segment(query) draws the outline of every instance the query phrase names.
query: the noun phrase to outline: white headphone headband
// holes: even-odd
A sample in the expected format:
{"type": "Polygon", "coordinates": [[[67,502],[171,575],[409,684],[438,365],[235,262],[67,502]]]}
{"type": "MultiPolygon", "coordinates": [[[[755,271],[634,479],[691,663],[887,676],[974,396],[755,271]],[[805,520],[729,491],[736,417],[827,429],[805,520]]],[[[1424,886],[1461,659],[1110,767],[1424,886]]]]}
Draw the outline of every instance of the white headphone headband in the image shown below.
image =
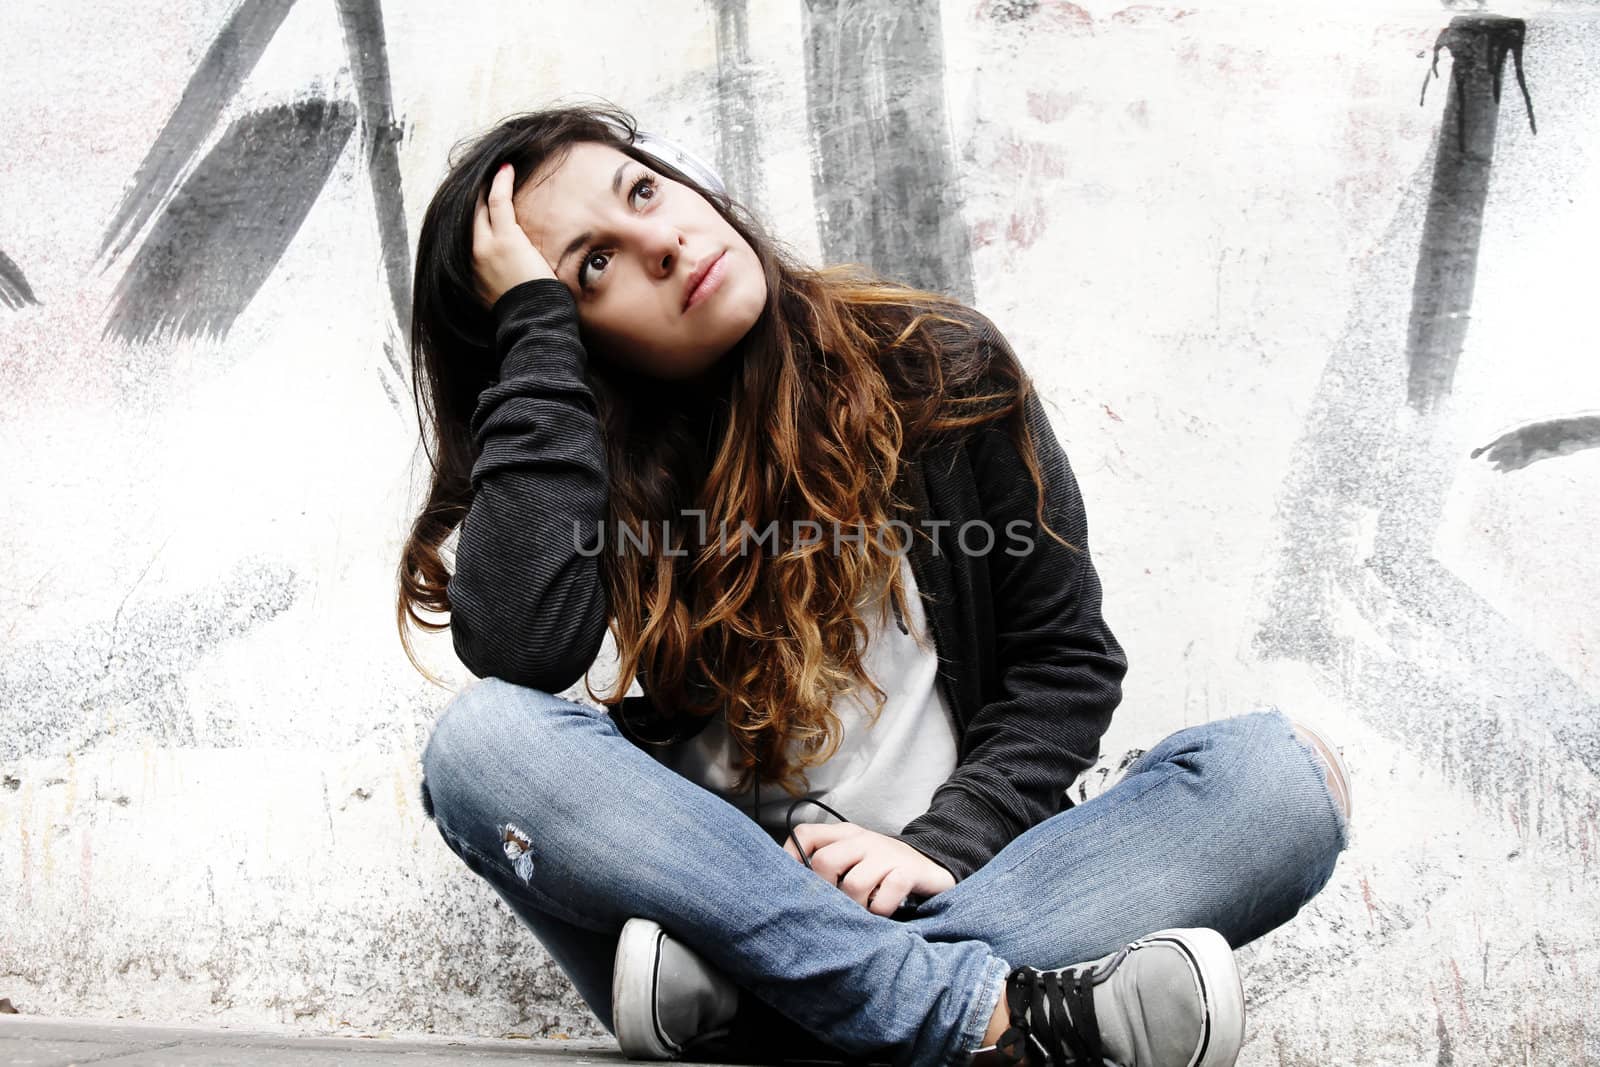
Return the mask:
{"type": "Polygon", "coordinates": [[[720,195],[727,196],[725,184],[715,170],[699,156],[682,145],[662,136],[640,130],[633,135],[632,143],[647,154],[670,165],[693,179],[704,187],[720,195]]]}

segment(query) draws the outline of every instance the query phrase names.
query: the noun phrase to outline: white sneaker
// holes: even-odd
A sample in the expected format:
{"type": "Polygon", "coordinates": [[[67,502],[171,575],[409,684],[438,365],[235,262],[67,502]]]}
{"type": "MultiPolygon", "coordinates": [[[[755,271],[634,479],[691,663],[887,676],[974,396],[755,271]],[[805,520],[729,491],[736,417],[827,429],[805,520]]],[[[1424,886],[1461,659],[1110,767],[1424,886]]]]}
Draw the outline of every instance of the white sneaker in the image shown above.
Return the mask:
{"type": "Polygon", "coordinates": [[[1051,970],[1019,966],[1008,975],[1004,993],[1011,1024],[995,1045],[1009,1063],[1036,1065],[1116,1065],[1120,1067],[1232,1067],[1243,1042],[1243,992],[1231,947],[1216,930],[1198,929],[1163,929],[1097,961],[1051,970]]]}
{"type": "Polygon", "coordinates": [[[665,1060],[681,1058],[687,1046],[728,1036],[737,1013],[739,993],[737,985],[650,919],[633,916],[623,926],[615,961],[612,984],[613,1031],[624,1055],[630,1059],[665,1060]]]}

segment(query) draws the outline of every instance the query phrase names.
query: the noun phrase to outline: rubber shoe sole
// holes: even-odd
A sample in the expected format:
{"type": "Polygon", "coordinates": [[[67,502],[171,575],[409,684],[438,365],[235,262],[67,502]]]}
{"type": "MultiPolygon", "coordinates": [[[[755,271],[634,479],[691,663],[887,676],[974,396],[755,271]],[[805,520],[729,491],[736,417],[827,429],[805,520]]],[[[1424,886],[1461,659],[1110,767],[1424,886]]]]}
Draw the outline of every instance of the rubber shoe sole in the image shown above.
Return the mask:
{"type": "Polygon", "coordinates": [[[1164,931],[1139,940],[1144,944],[1163,942],[1177,946],[1189,958],[1205,1006],[1206,1032],[1189,1067],[1232,1067],[1242,1046],[1244,1033],[1244,993],[1233,950],[1221,933],[1207,928],[1164,931]]]}
{"type": "Polygon", "coordinates": [[[682,1050],[662,1032],[657,1007],[657,991],[662,940],[666,935],[662,927],[653,921],[634,916],[625,923],[619,940],[612,981],[612,1004],[614,1033],[624,1055],[632,1059],[667,1060],[677,1056],[682,1050]]]}

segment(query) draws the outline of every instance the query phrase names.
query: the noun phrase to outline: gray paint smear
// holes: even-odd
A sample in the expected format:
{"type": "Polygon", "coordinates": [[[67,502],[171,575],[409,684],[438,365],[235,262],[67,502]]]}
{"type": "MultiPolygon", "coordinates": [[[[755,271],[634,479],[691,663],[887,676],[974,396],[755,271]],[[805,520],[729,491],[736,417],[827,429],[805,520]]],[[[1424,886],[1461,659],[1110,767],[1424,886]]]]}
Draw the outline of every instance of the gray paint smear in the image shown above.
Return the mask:
{"type": "Polygon", "coordinates": [[[1501,472],[1520,470],[1538,461],[1570,454],[1600,446],[1600,415],[1582,415],[1534,422],[1507,432],[1488,444],[1473,449],[1469,456],[1474,459],[1484,456],[1501,472]]]}
{"type": "MultiPolygon", "coordinates": [[[[1431,176],[1438,174],[1440,150],[1457,144],[1451,112],[1435,145],[1401,198],[1392,221],[1355,282],[1345,333],[1335,345],[1317,386],[1278,503],[1279,560],[1265,618],[1253,641],[1259,654],[1314,664],[1366,724],[1470,791],[1487,817],[1509,821],[1524,832],[1567,840],[1600,801],[1600,704],[1526,636],[1530,628],[1506,617],[1432,554],[1456,468],[1467,447],[1442,409],[1408,419],[1410,368],[1404,336],[1431,176]],[[1377,527],[1370,555],[1358,550],[1373,519],[1377,527]],[[1559,787],[1530,791],[1529,781],[1560,783],[1559,787]],[[1364,621],[1357,629],[1342,621],[1353,613],[1364,621]]],[[[1526,210],[1565,202],[1564,179],[1527,151],[1506,153],[1502,142],[1501,175],[1526,210]]],[[[1528,26],[1531,53],[1563,53],[1574,72],[1594,20],[1562,17],[1528,26]]],[[[1586,79],[1571,78],[1560,106],[1573,140],[1600,134],[1600,101],[1586,79]]]]}
{"type": "Polygon", "coordinates": [[[191,77],[178,104],[145,157],[105,232],[98,255],[104,257],[111,248],[108,261],[122,254],[176,184],[198,152],[228,104],[255,65],[293,5],[294,0],[243,0],[223,27],[191,77]]]}
{"type": "Polygon", "coordinates": [[[17,309],[29,304],[37,305],[38,303],[24,274],[18,265],[0,250],[0,302],[9,308],[17,309]]]}
{"type": "Polygon", "coordinates": [[[748,0],[715,0],[717,64],[716,101],[717,168],[731,196],[758,218],[767,218],[767,192],[764,172],[760,164],[763,154],[757,87],[761,71],[750,61],[748,27],[748,0]]]}
{"type": "Polygon", "coordinates": [[[223,710],[211,705],[200,715],[189,714],[186,676],[215,649],[241,638],[293,607],[305,587],[286,563],[258,558],[241,561],[208,589],[128,604],[144,573],[129,576],[129,587],[111,618],[87,623],[72,640],[13,641],[0,661],[0,713],[6,725],[0,732],[0,760],[9,761],[82,753],[106,745],[111,734],[126,747],[230,747],[243,741],[223,710]]]}
{"type": "Polygon", "coordinates": [[[1415,277],[1407,347],[1410,369],[1407,400],[1417,411],[1427,410],[1450,392],[1469,322],[1497,124],[1502,71],[1507,51],[1515,56],[1519,82],[1527,92],[1522,77],[1523,20],[1493,16],[1465,16],[1454,18],[1437,39],[1434,56],[1447,47],[1452,55],[1452,69],[1443,122],[1439,132],[1431,192],[1415,277]]]}
{"type": "Polygon", "coordinates": [[[971,303],[974,288],[969,234],[963,218],[958,169],[951,144],[945,105],[940,4],[934,0],[806,0],[802,7],[813,176],[824,261],[862,263],[877,273],[971,303]]]}
{"type": "MultiPolygon", "coordinates": [[[[388,378],[381,367],[375,367],[374,369],[387,398],[393,410],[404,417],[405,412],[388,378]]],[[[383,344],[385,355],[392,367],[396,359],[394,347],[386,340],[383,344]]]]}
{"type": "Polygon", "coordinates": [[[352,104],[312,98],[243,115],[226,131],[172,199],[117,287],[104,334],[139,343],[169,331],[182,338],[202,334],[222,338],[268,277],[319,196],[357,121],[352,104]]]}
{"type": "MultiPolygon", "coordinates": [[[[382,11],[377,0],[337,0],[337,9],[355,83],[361,118],[362,141],[376,210],[383,260],[391,301],[402,335],[409,334],[411,311],[411,263],[398,151],[403,132],[393,115],[392,92],[382,11]]],[[[388,345],[384,352],[401,383],[407,382],[407,373],[388,345]]]]}

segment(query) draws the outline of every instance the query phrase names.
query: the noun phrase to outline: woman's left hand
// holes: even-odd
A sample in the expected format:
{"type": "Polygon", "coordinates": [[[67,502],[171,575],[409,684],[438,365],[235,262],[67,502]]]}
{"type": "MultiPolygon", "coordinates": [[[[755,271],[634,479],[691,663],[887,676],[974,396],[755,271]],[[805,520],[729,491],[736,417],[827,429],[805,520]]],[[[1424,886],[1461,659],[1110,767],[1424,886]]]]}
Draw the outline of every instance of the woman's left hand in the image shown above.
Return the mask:
{"type": "Polygon", "coordinates": [[[810,857],[811,869],[870,911],[886,917],[894,913],[909,893],[929,897],[953,887],[956,880],[949,870],[901,840],[846,822],[834,823],[804,823],[796,826],[790,839],[782,847],[798,861],[802,861],[796,839],[810,857]]]}

